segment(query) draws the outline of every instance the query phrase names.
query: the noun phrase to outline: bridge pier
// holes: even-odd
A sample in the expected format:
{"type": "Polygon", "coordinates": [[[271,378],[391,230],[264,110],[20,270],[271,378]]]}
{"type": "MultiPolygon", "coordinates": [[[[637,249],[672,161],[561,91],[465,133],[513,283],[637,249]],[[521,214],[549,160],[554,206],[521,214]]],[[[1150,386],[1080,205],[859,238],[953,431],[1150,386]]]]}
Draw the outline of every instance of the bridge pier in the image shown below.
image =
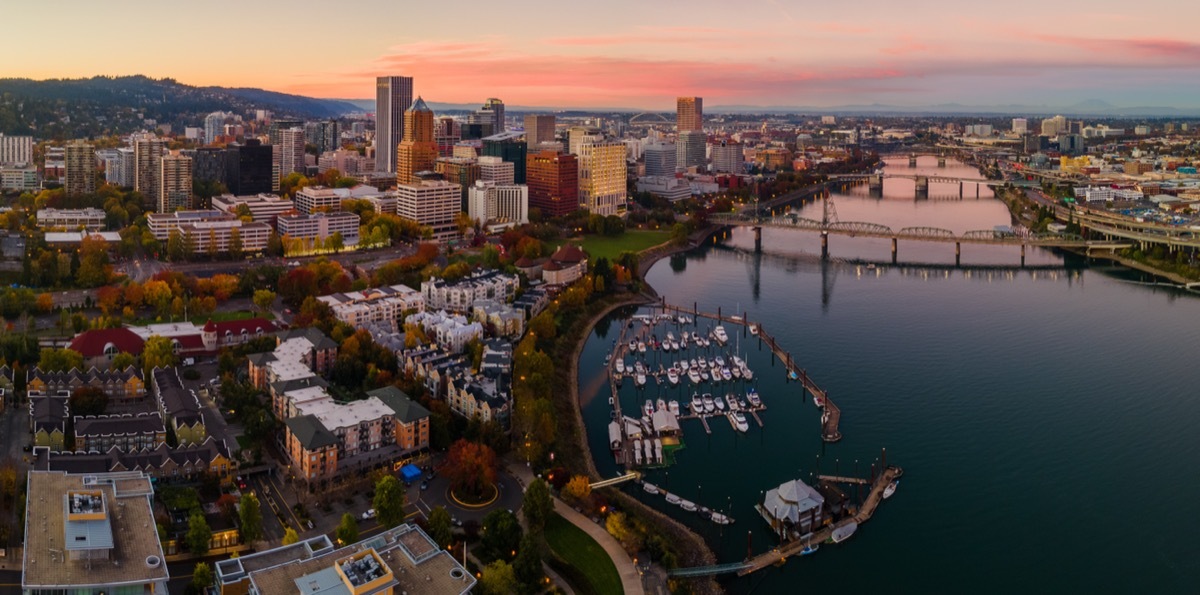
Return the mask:
{"type": "Polygon", "coordinates": [[[961,266],[961,242],[955,241],[955,252],[956,266],[961,266]]]}
{"type": "Polygon", "coordinates": [[[917,197],[928,195],[929,185],[929,179],[925,176],[917,176],[915,179],[915,193],[917,197]]]}
{"type": "Polygon", "coordinates": [[[944,156],[939,156],[938,159],[937,166],[940,168],[944,168],[946,165],[946,157],[944,156]]]}
{"type": "Polygon", "coordinates": [[[829,236],[828,231],[821,231],[821,259],[828,259],[829,255],[828,246],[828,238],[829,236]]]}
{"type": "Polygon", "coordinates": [[[959,184],[959,193],[960,199],[963,198],[964,194],[964,182],[960,181],[959,184]]]}
{"type": "Polygon", "coordinates": [[[910,155],[909,160],[909,167],[914,169],[917,165],[917,156],[915,155],[910,155]]]}
{"type": "Polygon", "coordinates": [[[1020,263],[1021,267],[1024,267],[1026,262],[1026,244],[1022,243],[1020,247],[1020,263]]]}
{"type": "Polygon", "coordinates": [[[977,182],[976,185],[976,199],[980,198],[980,190],[981,184],[977,182]]]}
{"type": "Polygon", "coordinates": [[[753,226],[755,246],[755,252],[762,253],[762,226],[753,226]]]}
{"type": "Polygon", "coordinates": [[[894,237],[891,240],[891,259],[893,265],[897,264],[898,258],[898,238],[894,237]]]}

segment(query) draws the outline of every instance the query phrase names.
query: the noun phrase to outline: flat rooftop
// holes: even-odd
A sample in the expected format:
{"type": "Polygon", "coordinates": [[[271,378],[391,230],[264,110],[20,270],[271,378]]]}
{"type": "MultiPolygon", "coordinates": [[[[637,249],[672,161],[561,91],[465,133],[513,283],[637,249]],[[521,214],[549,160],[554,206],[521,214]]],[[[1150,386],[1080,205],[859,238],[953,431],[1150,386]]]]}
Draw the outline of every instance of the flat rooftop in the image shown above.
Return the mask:
{"type": "Polygon", "coordinates": [[[28,589],[66,589],[101,586],[135,585],[168,580],[169,575],[157,533],[150,501],[152,490],[148,477],[139,472],[74,475],[56,471],[30,471],[28,477],[29,496],[26,513],[26,542],[22,587],[28,589]],[[83,537],[87,547],[73,547],[79,536],[83,537]],[[72,551],[88,550],[88,555],[76,555],[72,551]]]}

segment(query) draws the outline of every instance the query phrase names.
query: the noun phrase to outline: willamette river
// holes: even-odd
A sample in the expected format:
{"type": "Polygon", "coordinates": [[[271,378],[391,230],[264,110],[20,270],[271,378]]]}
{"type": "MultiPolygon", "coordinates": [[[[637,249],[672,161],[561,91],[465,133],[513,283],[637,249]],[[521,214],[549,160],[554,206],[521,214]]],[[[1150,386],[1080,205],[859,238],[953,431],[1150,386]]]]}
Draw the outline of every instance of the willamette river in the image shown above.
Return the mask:
{"type": "MultiPolygon", "coordinates": [[[[1017,270],[845,265],[844,259],[890,260],[889,241],[831,236],[831,263],[818,262],[819,236],[799,231],[765,230],[763,255],[754,255],[751,232],[740,230],[721,243],[656,263],[646,279],[668,302],[711,310],[743,310],[778,339],[842,409],[842,442],[824,445],[819,436],[820,413],[753,337],[731,338],[729,350],[740,348],[757,375],[754,382],[768,409],[746,434],[737,434],[724,419],[714,418],[709,436],[697,421],[683,421],[685,445],[673,468],[648,471],[647,480],[737,519],[723,529],[626,484],[626,490],[689,524],[708,540],[722,562],[741,561],[750,547],[758,554],[776,544],[767,524],[752,510],[762,493],[785,481],[819,472],[864,475],[886,446],[888,462],[906,469],[900,489],[851,540],[743,579],[723,579],[731,593],[879,592],[1195,592],[1200,576],[1200,432],[1200,298],[1140,282],[1139,278],[1038,249],[1027,254],[1030,266],[1068,265],[1058,269],[1017,270]]],[[[882,198],[871,198],[865,185],[834,197],[839,220],[875,222],[897,228],[922,225],[965,231],[1009,224],[1008,210],[987,191],[957,201],[958,186],[932,185],[929,200],[914,201],[912,181],[887,180],[882,198]]],[[[602,475],[618,474],[607,444],[608,394],[602,361],[629,310],[601,322],[583,352],[579,378],[590,447],[602,475]]],[[[954,264],[954,244],[900,244],[900,262],[954,264]]],[[[1017,248],[963,246],[963,265],[1018,265],[1017,248]]],[[[625,411],[635,411],[648,396],[689,400],[692,387],[635,389],[629,380],[620,395],[625,411]]],[[[978,177],[976,170],[954,164],[939,170],[933,158],[923,158],[919,172],[978,177]]],[[[796,206],[806,218],[821,219],[820,202],[796,206]]],[[[889,171],[909,172],[906,159],[889,163],[889,171]]]]}

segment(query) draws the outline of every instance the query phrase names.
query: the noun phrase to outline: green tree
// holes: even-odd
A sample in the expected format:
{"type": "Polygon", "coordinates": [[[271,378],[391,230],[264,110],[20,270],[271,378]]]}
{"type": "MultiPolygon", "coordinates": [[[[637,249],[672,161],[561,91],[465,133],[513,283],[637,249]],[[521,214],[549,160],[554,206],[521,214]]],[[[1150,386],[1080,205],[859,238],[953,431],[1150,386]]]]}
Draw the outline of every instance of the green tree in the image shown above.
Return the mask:
{"type": "Polygon", "coordinates": [[[522,513],[530,532],[541,534],[550,515],[553,511],[553,503],[548,486],[543,480],[539,478],[530,483],[523,496],[522,513]]]}
{"type": "Polygon", "coordinates": [[[527,534],[521,539],[517,555],[512,564],[516,579],[531,591],[535,591],[539,587],[544,575],[542,569],[542,550],[538,538],[531,534],[527,534]]]}
{"type": "Polygon", "coordinates": [[[497,560],[485,567],[479,580],[478,586],[483,595],[509,595],[518,591],[519,585],[512,566],[503,560],[497,560]]]}
{"type": "Polygon", "coordinates": [[[199,562],[195,566],[193,571],[192,578],[190,585],[192,589],[199,593],[203,593],[206,588],[212,587],[215,583],[213,571],[209,565],[203,562],[199,562]]]}
{"type": "Polygon", "coordinates": [[[143,368],[147,377],[155,367],[167,367],[177,365],[178,357],[174,350],[174,345],[170,338],[158,335],[154,335],[145,341],[142,354],[143,368]]]}
{"type": "Polygon", "coordinates": [[[185,543],[192,554],[202,556],[208,552],[212,534],[212,532],[202,513],[198,510],[194,510],[188,520],[188,529],[185,536],[185,543]]]}
{"type": "Polygon", "coordinates": [[[295,529],[288,527],[285,531],[285,533],[281,541],[282,545],[289,545],[294,544],[299,542],[299,536],[295,529]]]}
{"type": "Polygon", "coordinates": [[[181,232],[177,230],[172,230],[169,234],[167,242],[167,255],[169,260],[176,262],[185,260],[188,254],[187,243],[181,232]]]}
{"type": "Polygon", "coordinates": [[[273,256],[282,256],[284,251],[284,245],[281,237],[275,232],[273,231],[269,234],[266,249],[267,254],[273,256]]]}
{"type": "Polygon", "coordinates": [[[115,356],[110,364],[110,369],[117,370],[123,370],[130,366],[136,366],[137,362],[137,358],[132,354],[125,352],[120,352],[115,356]]]}
{"type": "Polygon", "coordinates": [[[621,512],[614,512],[608,515],[605,525],[607,531],[622,544],[626,551],[632,555],[641,550],[644,539],[644,535],[640,527],[621,512]]]}
{"type": "Polygon", "coordinates": [[[243,543],[250,543],[262,538],[263,519],[259,501],[253,492],[243,493],[240,499],[238,512],[240,521],[240,532],[243,543]]]}
{"type": "Polygon", "coordinates": [[[269,311],[276,297],[275,292],[267,289],[259,289],[254,292],[252,300],[256,307],[265,313],[265,312],[269,311]]]}
{"type": "Polygon", "coordinates": [[[439,506],[432,509],[429,515],[427,522],[430,537],[442,548],[446,548],[453,540],[453,529],[451,516],[444,506],[439,506]]]}
{"type": "Polygon", "coordinates": [[[70,410],[72,415],[91,416],[104,415],[108,402],[108,395],[101,387],[86,385],[75,389],[69,399],[70,410]]]}
{"type": "Polygon", "coordinates": [[[56,349],[52,348],[43,348],[40,352],[38,367],[46,371],[67,371],[73,368],[83,368],[83,357],[81,353],[67,348],[56,349]]]}
{"type": "Polygon", "coordinates": [[[335,254],[339,253],[344,249],[345,245],[344,238],[340,232],[336,232],[329,237],[329,247],[335,254]]]}
{"type": "Polygon", "coordinates": [[[377,512],[377,518],[381,526],[388,530],[402,523],[405,517],[404,509],[405,499],[404,487],[395,476],[387,475],[377,481],[375,487],[375,495],[373,499],[373,506],[377,512]]]}
{"type": "Polygon", "coordinates": [[[344,513],[339,524],[336,529],[335,535],[339,543],[343,545],[347,545],[358,541],[358,537],[359,533],[357,521],[353,514],[349,513],[344,513]]]}
{"type": "Polygon", "coordinates": [[[510,559],[520,543],[522,532],[519,522],[514,514],[505,510],[497,509],[484,516],[481,543],[485,551],[497,558],[510,559]]]}

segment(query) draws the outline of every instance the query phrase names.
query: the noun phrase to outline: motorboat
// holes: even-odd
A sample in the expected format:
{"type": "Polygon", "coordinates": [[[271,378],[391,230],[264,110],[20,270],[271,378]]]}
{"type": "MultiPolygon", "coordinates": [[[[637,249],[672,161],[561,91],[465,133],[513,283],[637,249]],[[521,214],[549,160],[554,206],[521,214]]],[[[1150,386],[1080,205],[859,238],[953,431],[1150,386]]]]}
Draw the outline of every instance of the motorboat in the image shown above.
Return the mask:
{"type": "Polygon", "coordinates": [[[615,364],[615,369],[618,374],[624,374],[626,368],[625,363],[622,359],[618,359],[615,364]]]}
{"type": "Polygon", "coordinates": [[[699,360],[695,358],[692,358],[690,362],[690,366],[693,368],[697,368],[698,369],[700,368],[699,364],[699,360]]]}
{"type": "Polygon", "coordinates": [[[736,429],[741,432],[747,432],[749,428],[748,422],[744,414],[739,411],[737,411],[730,414],[732,416],[736,429]]]}
{"type": "Polygon", "coordinates": [[[651,400],[647,399],[644,404],[644,413],[647,418],[652,417],[654,410],[654,404],[651,400]]]}
{"type": "Polygon", "coordinates": [[[698,364],[699,362],[699,367],[701,370],[705,370],[709,367],[709,363],[707,359],[705,358],[700,358],[698,364]]]}
{"type": "Polygon", "coordinates": [[[673,340],[670,341],[671,349],[673,351],[677,351],[680,349],[680,345],[677,341],[673,340]]]}
{"type": "Polygon", "coordinates": [[[609,365],[611,361],[612,357],[612,353],[609,353],[605,355],[605,359],[604,361],[605,365],[609,365]]]}
{"type": "Polygon", "coordinates": [[[669,343],[675,341],[675,336],[673,332],[669,331],[668,332],[666,336],[666,342],[669,343]]]}
{"type": "Polygon", "coordinates": [[[667,492],[665,498],[666,502],[670,504],[677,505],[681,503],[682,499],[677,495],[667,492]]]}
{"type": "Polygon", "coordinates": [[[673,368],[667,370],[667,378],[671,385],[677,385],[679,382],[679,376],[677,371],[673,368]]]}
{"type": "Polygon", "coordinates": [[[698,414],[703,411],[703,402],[701,397],[698,393],[693,393],[690,405],[694,412],[698,414]]]}
{"type": "Polygon", "coordinates": [[[733,355],[731,358],[732,363],[732,367],[737,368],[741,368],[745,367],[745,361],[737,355],[733,355]]]}
{"type": "Polygon", "coordinates": [[[758,336],[759,332],[759,328],[757,324],[749,324],[748,327],[749,333],[754,336],[758,336]]]}
{"type": "Polygon", "coordinates": [[[818,395],[814,394],[813,399],[814,405],[819,408],[824,407],[824,402],[823,398],[818,395]]]}
{"type": "Polygon", "coordinates": [[[633,452],[635,460],[635,464],[640,466],[642,462],[641,442],[638,438],[633,441],[633,452]]]}
{"type": "Polygon", "coordinates": [[[703,406],[705,413],[712,413],[715,409],[715,402],[711,394],[706,393],[702,396],[702,400],[703,406]]]}
{"type": "Polygon", "coordinates": [[[670,413],[678,417],[680,413],[680,407],[679,402],[675,400],[668,401],[668,409],[670,413]]]}
{"type": "Polygon", "coordinates": [[[667,405],[666,401],[662,398],[658,398],[655,404],[657,410],[665,411],[667,409],[667,405]]]}
{"type": "Polygon", "coordinates": [[[747,392],[746,397],[751,406],[758,407],[762,405],[761,399],[755,388],[751,387],[747,392]]]}
{"type": "Polygon", "coordinates": [[[742,375],[741,372],[741,368],[736,366],[731,368],[727,368],[731,374],[734,379],[740,379],[742,375]]]}
{"type": "Polygon", "coordinates": [[[681,359],[677,364],[682,372],[687,372],[691,366],[691,365],[687,359],[681,359]]]}
{"type": "Polygon", "coordinates": [[[686,511],[693,512],[697,510],[697,505],[689,500],[681,499],[679,505],[682,509],[686,511]]]}
{"type": "Polygon", "coordinates": [[[752,370],[747,366],[746,366],[741,369],[743,379],[748,381],[753,380],[754,374],[752,370]]]}
{"type": "Polygon", "coordinates": [[[728,525],[732,523],[732,519],[725,515],[721,513],[713,511],[710,515],[710,520],[715,523],[721,525],[728,525]]]}
{"type": "Polygon", "coordinates": [[[700,373],[701,380],[706,382],[710,380],[709,372],[702,370],[700,373]]]}
{"type": "Polygon", "coordinates": [[[886,499],[890,498],[895,492],[898,488],[899,480],[896,480],[889,483],[882,493],[882,498],[886,499]]]}
{"type": "Polygon", "coordinates": [[[641,342],[639,341],[637,345],[637,349],[638,353],[644,354],[647,350],[647,346],[645,342],[641,342]]]}
{"type": "Polygon", "coordinates": [[[726,410],[726,406],[724,400],[721,396],[716,396],[713,400],[715,406],[717,410],[723,412],[726,410]]]}
{"type": "Polygon", "coordinates": [[[727,406],[730,411],[738,411],[738,406],[736,396],[731,393],[727,393],[724,398],[727,406]]]}
{"type": "Polygon", "coordinates": [[[701,376],[697,369],[698,368],[693,368],[688,371],[688,377],[691,382],[698,385],[701,381],[701,376]]]}
{"type": "Polygon", "coordinates": [[[857,531],[857,523],[852,521],[834,529],[831,535],[830,540],[834,543],[840,543],[851,537],[857,531]]]}
{"type": "Polygon", "coordinates": [[[723,326],[719,325],[713,329],[712,334],[713,338],[717,341],[719,345],[725,345],[728,341],[728,336],[723,326]]]}
{"type": "Polygon", "coordinates": [[[732,373],[728,367],[723,367],[720,369],[720,373],[723,380],[728,381],[732,379],[732,373]]]}
{"type": "Polygon", "coordinates": [[[716,362],[717,367],[724,368],[726,365],[726,360],[721,356],[719,355],[714,358],[715,364],[716,362]]]}
{"type": "Polygon", "coordinates": [[[811,544],[806,546],[801,550],[800,555],[803,556],[811,555],[817,552],[819,548],[819,544],[811,544]]]}
{"type": "Polygon", "coordinates": [[[653,484],[646,482],[643,485],[643,490],[647,493],[656,495],[660,493],[659,488],[653,484]]]}
{"type": "Polygon", "coordinates": [[[680,349],[687,349],[688,347],[688,340],[685,333],[683,337],[680,339],[679,343],[680,349]]]}

